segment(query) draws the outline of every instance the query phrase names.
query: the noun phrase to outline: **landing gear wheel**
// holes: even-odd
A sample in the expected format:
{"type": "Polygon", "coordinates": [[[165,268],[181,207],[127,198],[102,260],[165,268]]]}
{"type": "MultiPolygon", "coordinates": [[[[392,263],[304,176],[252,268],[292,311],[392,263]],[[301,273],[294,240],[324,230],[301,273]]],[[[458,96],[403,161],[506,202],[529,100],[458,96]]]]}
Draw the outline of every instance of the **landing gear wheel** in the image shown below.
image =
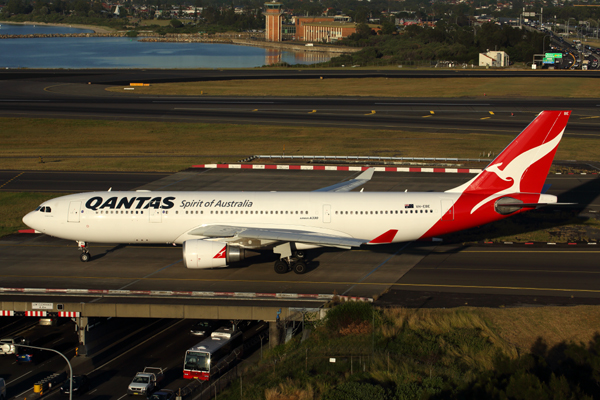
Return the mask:
{"type": "Polygon", "coordinates": [[[91,257],[89,253],[90,252],[82,252],[80,255],[80,260],[83,262],[87,262],[89,261],[91,257]]]}
{"type": "Polygon", "coordinates": [[[294,264],[293,269],[296,274],[303,274],[307,272],[307,266],[305,262],[303,261],[298,261],[294,264]]]}
{"type": "Polygon", "coordinates": [[[282,260],[279,260],[274,263],[274,269],[276,273],[281,274],[287,273],[289,271],[289,267],[287,263],[286,262],[282,260]]]}

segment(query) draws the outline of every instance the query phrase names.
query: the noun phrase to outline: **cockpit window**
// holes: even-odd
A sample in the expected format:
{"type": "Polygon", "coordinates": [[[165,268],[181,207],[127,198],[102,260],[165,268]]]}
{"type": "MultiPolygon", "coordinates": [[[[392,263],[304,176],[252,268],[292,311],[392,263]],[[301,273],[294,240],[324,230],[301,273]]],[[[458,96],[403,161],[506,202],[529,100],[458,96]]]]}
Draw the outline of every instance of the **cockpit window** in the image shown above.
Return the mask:
{"type": "Polygon", "coordinates": [[[40,212],[46,212],[46,207],[41,207],[40,212]]]}
{"type": "Polygon", "coordinates": [[[44,208],[46,208],[46,211],[44,212],[50,213],[51,212],[51,208],[48,206],[44,208]]]}
{"type": "Polygon", "coordinates": [[[41,208],[41,206],[38,206],[35,210],[35,211],[39,211],[41,208]]]}
{"type": "Polygon", "coordinates": [[[36,211],[39,210],[40,212],[44,212],[49,213],[51,212],[51,207],[48,206],[42,207],[41,206],[37,208],[36,211]]]}

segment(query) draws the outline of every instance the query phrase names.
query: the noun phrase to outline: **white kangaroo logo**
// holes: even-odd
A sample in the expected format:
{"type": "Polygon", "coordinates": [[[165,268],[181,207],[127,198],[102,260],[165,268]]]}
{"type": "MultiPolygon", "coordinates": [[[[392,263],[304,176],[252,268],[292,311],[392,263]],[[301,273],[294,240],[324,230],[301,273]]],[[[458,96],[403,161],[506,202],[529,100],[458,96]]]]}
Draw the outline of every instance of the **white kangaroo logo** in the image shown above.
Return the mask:
{"type": "Polygon", "coordinates": [[[499,191],[483,200],[474,207],[471,211],[471,215],[484,204],[491,200],[498,198],[506,194],[520,192],[520,188],[521,180],[526,170],[532,165],[547,155],[558,146],[564,132],[564,128],[554,139],[520,154],[507,164],[507,166],[501,171],[499,167],[503,164],[502,162],[488,166],[485,171],[495,174],[504,181],[511,181],[514,183],[509,187],[499,191]]]}

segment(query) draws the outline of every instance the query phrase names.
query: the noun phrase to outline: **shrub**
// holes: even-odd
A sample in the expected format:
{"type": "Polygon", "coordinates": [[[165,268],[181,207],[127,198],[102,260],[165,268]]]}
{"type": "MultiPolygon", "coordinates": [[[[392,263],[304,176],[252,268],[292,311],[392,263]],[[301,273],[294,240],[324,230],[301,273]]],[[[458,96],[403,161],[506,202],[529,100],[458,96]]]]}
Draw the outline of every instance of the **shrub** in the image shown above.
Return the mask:
{"type": "Polygon", "coordinates": [[[368,383],[348,382],[337,386],[325,394],[321,399],[326,400],[390,400],[393,398],[388,391],[380,386],[373,385],[368,383]]]}

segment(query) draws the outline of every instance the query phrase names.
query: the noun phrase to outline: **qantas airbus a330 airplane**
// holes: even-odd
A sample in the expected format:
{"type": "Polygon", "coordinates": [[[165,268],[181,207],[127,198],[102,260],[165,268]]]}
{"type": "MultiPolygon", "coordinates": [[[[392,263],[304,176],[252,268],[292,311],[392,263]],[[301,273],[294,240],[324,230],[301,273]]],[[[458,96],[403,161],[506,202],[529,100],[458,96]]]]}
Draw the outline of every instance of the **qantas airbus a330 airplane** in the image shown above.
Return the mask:
{"type": "Polygon", "coordinates": [[[444,192],[404,193],[378,192],[349,192],[370,180],[374,169],[368,169],[352,180],[310,192],[152,192],[146,191],[81,193],[48,200],[23,218],[24,223],[39,232],[57,237],[76,241],[81,251],[81,261],[87,261],[91,258],[86,243],[170,243],[183,245],[183,259],[187,268],[200,269],[226,267],[230,263],[244,259],[248,250],[270,250],[281,256],[274,266],[276,273],[284,273],[292,269],[300,275],[308,270],[303,250],[325,247],[351,248],[361,246],[410,241],[438,236],[491,222],[547,204],[558,204],[555,196],[542,193],[546,177],[570,115],[571,111],[544,111],[478,175],[463,185],[444,192]]]}

